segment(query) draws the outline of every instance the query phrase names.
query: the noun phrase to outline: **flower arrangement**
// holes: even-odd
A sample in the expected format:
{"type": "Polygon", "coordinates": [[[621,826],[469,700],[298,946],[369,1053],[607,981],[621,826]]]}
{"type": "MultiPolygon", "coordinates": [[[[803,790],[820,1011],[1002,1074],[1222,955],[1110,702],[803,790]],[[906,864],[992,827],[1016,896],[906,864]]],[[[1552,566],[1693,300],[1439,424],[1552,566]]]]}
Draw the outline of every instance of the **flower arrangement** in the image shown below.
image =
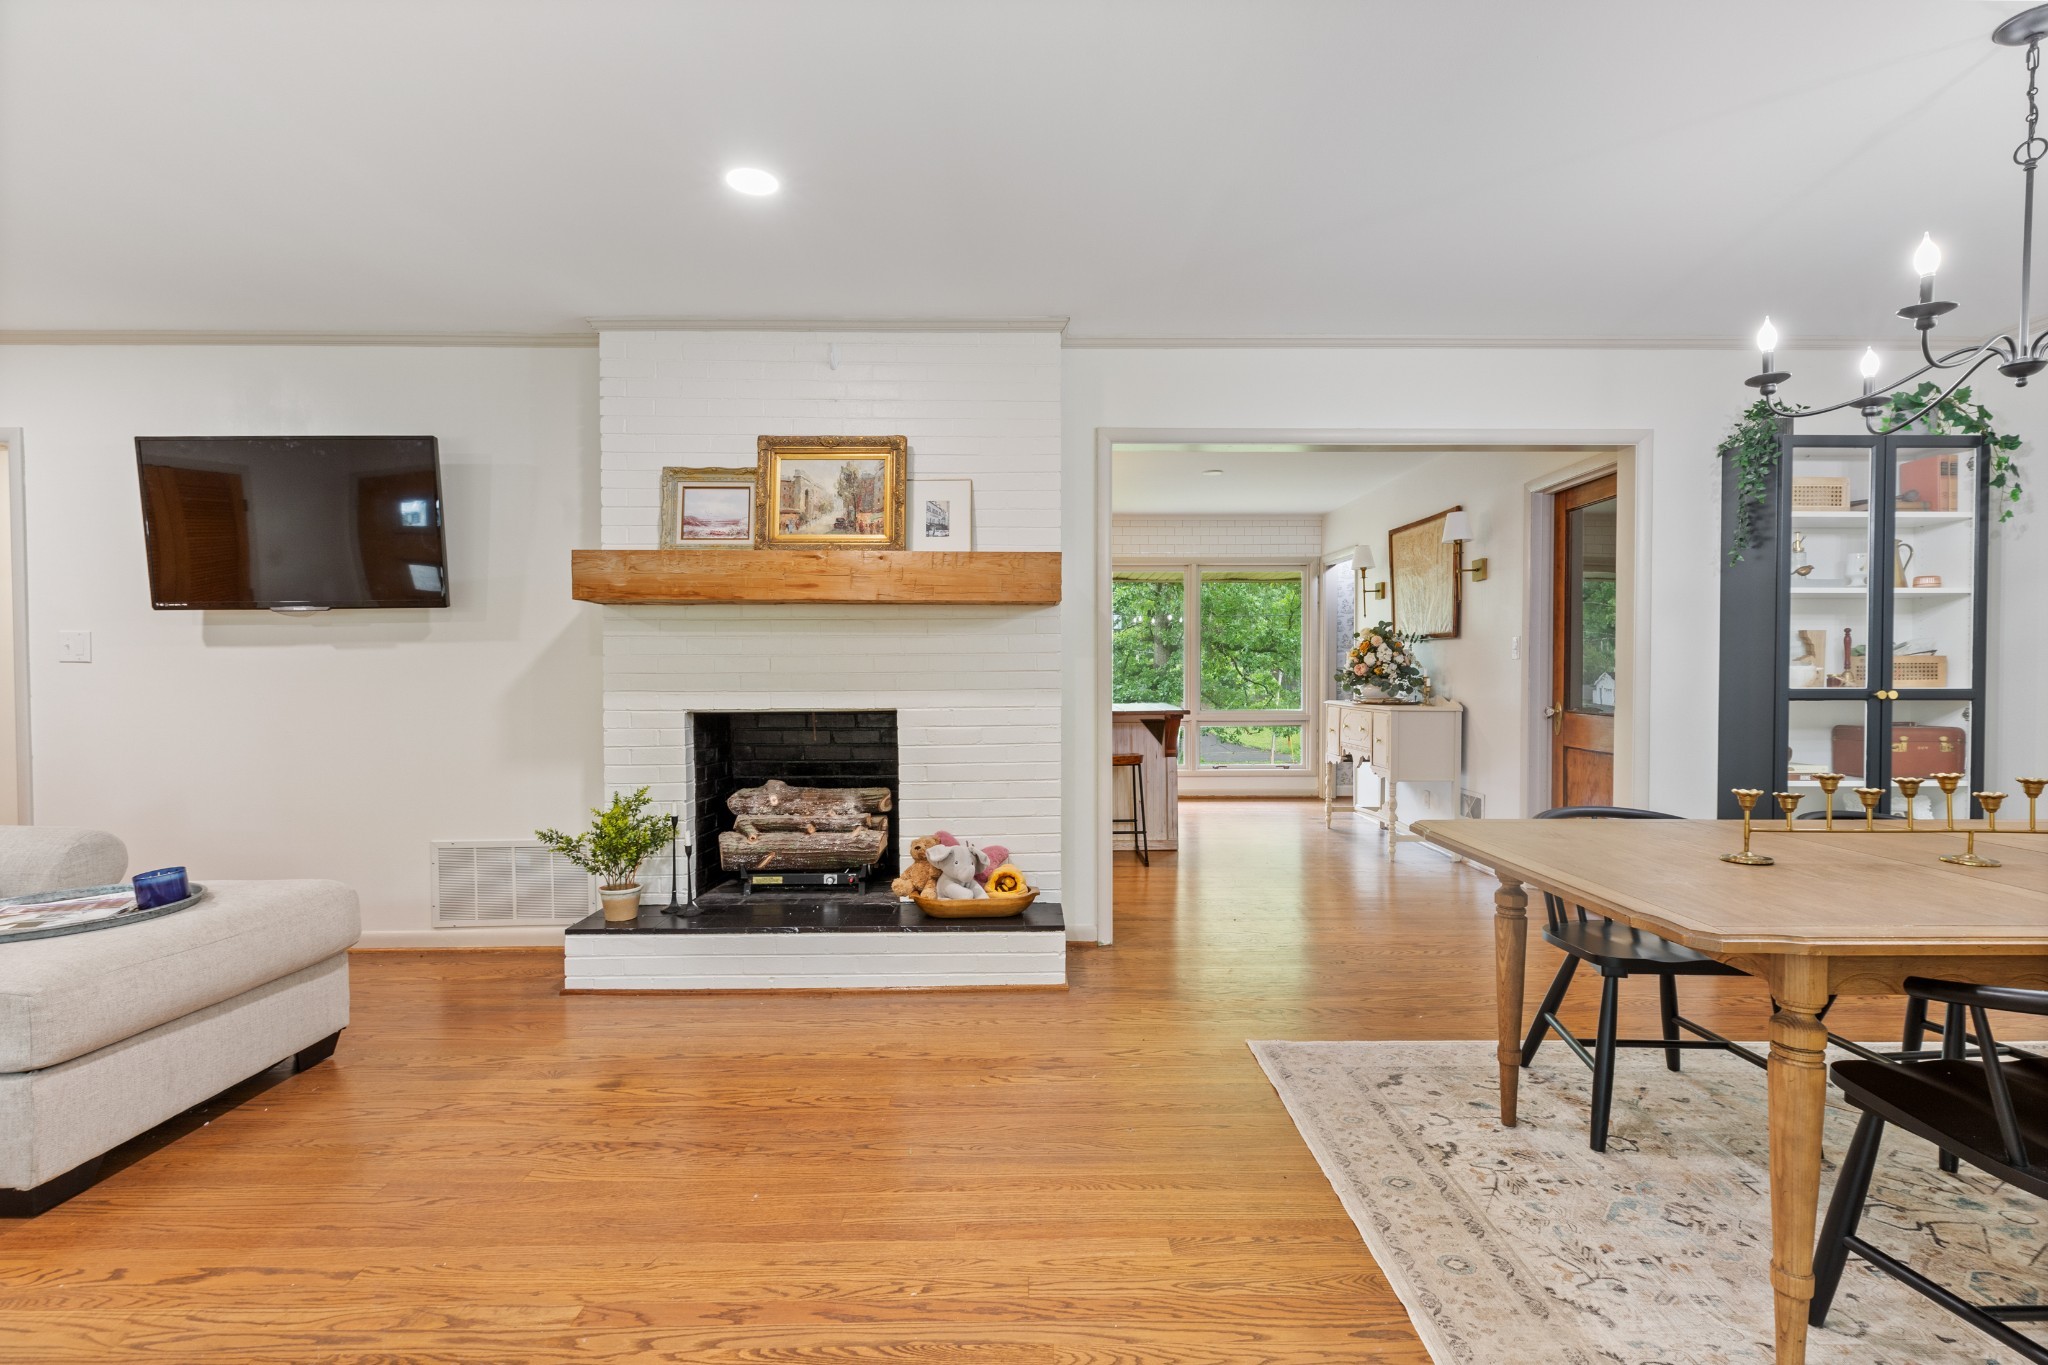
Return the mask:
{"type": "Polygon", "coordinates": [[[1415,637],[1398,631],[1384,621],[1361,632],[1349,653],[1345,668],[1335,675],[1336,681],[1357,695],[1372,691],[1396,700],[1420,700],[1431,696],[1431,683],[1416,654],[1415,637]]]}
{"type": "Polygon", "coordinates": [[[595,818],[588,833],[576,837],[550,828],[536,831],[537,840],[601,880],[601,890],[618,891],[632,887],[643,859],[671,842],[673,828],[667,814],[646,811],[651,803],[645,786],[630,795],[615,793],[609,807],[591,810],[595,818]]]}

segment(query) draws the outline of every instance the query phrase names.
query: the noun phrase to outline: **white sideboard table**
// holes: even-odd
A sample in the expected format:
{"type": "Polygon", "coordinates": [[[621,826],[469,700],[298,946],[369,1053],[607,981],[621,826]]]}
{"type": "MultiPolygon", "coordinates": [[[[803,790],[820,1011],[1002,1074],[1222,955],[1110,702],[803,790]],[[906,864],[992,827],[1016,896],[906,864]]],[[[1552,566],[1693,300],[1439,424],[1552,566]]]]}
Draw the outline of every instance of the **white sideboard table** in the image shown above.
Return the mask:
{"type": "Polygon", "coordinates": [[[1336,786],[1336,766],[1349,763],[1354,769],[1354,810],[1373,817],[1388,835],[1390,845],[1407,841],[1422,842],[1424,837],[1403,831],[1398,814],[1398,786],[1402,783],[1439,783],[1449,786],[1448,818],[1457,816],[1462,760],[1463,704],[1451,700],[1409,705],[1364,702],[1326,701],[1323,714],[1323,749],[1326,827],[1330,821],[1336,786]],[[1369,804],[1361,776],[1369,770],[1380,782],[1376,804],[1369,804]]]}

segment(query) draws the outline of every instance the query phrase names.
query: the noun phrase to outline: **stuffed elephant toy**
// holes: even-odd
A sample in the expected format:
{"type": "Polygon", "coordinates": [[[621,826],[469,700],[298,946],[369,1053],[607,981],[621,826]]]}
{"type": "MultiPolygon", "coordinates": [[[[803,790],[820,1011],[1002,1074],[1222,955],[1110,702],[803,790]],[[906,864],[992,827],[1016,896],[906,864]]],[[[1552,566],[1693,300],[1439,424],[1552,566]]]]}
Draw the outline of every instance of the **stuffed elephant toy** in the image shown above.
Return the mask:
{"type": "Polygon", "coordinates": [[[931,893],[941,899],[986,899],[988,892],[976,879],[976,863],[973,851],[965,845],[938,845],[926,851],[926,859],[939,870],[939,878],[931,893]]]}

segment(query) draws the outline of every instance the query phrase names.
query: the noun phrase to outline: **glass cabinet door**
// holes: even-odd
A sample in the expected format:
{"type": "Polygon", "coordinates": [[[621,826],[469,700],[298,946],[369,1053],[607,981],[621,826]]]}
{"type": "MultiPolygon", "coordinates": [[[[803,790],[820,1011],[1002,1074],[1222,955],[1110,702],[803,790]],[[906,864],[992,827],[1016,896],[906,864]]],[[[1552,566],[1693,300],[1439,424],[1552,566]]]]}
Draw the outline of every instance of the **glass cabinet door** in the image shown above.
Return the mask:
{"type": "Polygon", "coordinates": [[[1874,555],[1873,489],[1878,483],[1874,444],[1801,445],[1791,451],[1789,569],[1789,690],[1795,694],[1839,689],[1859,692],[1882,685],[1870,681],[1866,652],[1873,639],[1872,573],[1881,570],[1874,555]]]}
{"type": "Polygon", "coordinates": [[[1804,817],[1822,812],[1826,804],[1818,777],[1829,772],[1844,777],[1832,801],[1837,814],[1862,811],[1853,788],[1881,781],[1871,753],[1869,718],[1873,703],[1860,699],[1843,698],[1822,700],[1790,700],[1788,707],[1788,750],[1783,790],[1803,796],[1797,815],[1804,817]]]}
{"type": "MultiPolygon", "coordinates": [[[[1954,800],[1957,819],[1973,817],[1978,812],[1970,793],[1974,789],[1973,758],[1970,745],[1972,704],[1967,698],[1893,701],[1885,708],[1889,717],[1884,764],[1886,781],[1902,777],[1925,779],[1912,802],[1915,816],[1940,818],[1946,814],[1945,797],[1932,779],[1939,773],[1956,773],[1964,776],[1954,800]]],[[[1887,812],[1903,816],[1908,804],[1894,785],[1883,806],[1887,812]]]]}
{"type": "Polygon", "coordinates": [[[1891,541],[1875,555],[1890,586],[1891,610],[1888,633],[1891,652],[1888,680],[1873,684],[1906,692],[1974,688],[1973,663],[1976,652],[1977,489],[1974,481],[1981,476],[1976,450],[1893,441],[1887,456],[1892,466],[1893,503],[1891,541]]]}

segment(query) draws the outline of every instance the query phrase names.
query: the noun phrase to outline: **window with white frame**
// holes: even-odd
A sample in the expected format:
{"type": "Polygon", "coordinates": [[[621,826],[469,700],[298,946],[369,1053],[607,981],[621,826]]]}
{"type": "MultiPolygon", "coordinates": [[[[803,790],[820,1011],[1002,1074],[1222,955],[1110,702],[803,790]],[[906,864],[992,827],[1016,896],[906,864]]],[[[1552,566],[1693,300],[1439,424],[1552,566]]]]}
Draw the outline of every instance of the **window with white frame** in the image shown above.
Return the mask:
{"type": "Polygon", "coordinates": [[[1197,770],[1218,772],[1303,769],[1311,689],[1305,689],[1309,565],[1189,563],[1175,564],[1123,563],[1113,568],[1112,686],[1114,702],[1181,706],[1191,713],[1180,762],[1197,770]]]}

